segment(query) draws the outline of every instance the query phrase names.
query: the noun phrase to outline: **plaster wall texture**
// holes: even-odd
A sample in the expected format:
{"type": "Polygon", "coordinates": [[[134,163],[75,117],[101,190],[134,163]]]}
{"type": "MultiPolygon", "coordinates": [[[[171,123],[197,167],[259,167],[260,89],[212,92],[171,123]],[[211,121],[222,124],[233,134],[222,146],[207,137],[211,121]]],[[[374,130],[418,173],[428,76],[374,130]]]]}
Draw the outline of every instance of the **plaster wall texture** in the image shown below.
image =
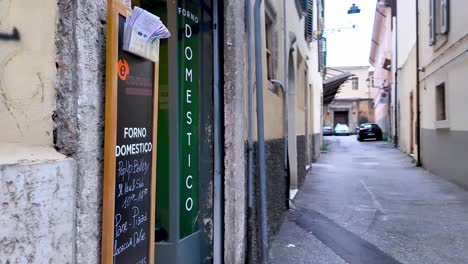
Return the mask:
{"type": "Polygon", "coordinates": [[[13,163],[0,165],[0,215],[0,264],[46,263],[76,263],[74,256],[76,243],[75,236],[75,194],[76,164],[74,160],[55,154],[50,156],[51,160],[43,159],[44,155],[40,155],[30,160],[24,160],[20,163],[13,163]]]}
{"type": "Polygon", "coordinates": [[[369,66],[358,66],[354,67],[333,67],[336,69],[354,74],[358,79],[358,89],[353,91],[353,85],[351,80],[349,80],[343,84],[335,98],[338,99],[349,99],[370,98],[374,98],[377,89],[373,88],[369,88],[366,81],[369,77],[369,66]]]}
{"type": "Polygon", "coordinates": [[[105,47],[107,2],[103,0],[65,0],[58,3],[58,14],[56,39],[57,53],[56,57],[57,71],[57,86],[56,111],[54,116],[55,126],[55,145],[59,151],[76,160],[77,168],[75,196],[76,196],[76,263],[82,263],[91,264],[100,262],[101,244],[102,190],[103,170],[103,137],[105,76],[105,47]]]}
{"type": "MultiPolygon", "coordinates": [[[[310,115],[311,119],[311,134],[321,133],[322,129],[323,119],[322,117],[323,111],[322,95],[323,91],[323,82],[321,74],[318,71],[318,63],[312,63],[312,67],[311,74],[309,77],[309,81],[312,85],[310,96],[311,106],[310,105],[311,113],[310,115]]],[[[312,54],[317,54],[317,43],[312,43],[312,54]]]]}
{"type": "MultiPolygon", "coordinates": [[[[392,72],[385,68],[385,60],[391,60],[392,56],[392,33],[391,29],[392,23],[391,8],[383,6],[383,3],[378,3],[377,8],[373,32],[370,57],[370,62],[374,69],[374,86],[382,88],[389,87],[392,82],[392,72]]],[[[375,118],[376,122],[382,129],[383,133],[391,133],[389,108],[388,106],[389,102],[388,93],[378,90],[375,96],[375,118]]]]}
{"type": "Polygon", "coordinates": [[[397,42],[398,48],[397,59],[398,63],[397,67],[402,67],[410,56],[413,51],[416,40],[416,21],[415,17],[416,11],[416,1],[398,1],[397,8],[397,42]]]}
{"type": "Polygon", "coordinates": [[[410,153],[411,147],[411,143],[413,146],[413,150],[416,150],[415,130],[416,128],[416,59],[416,49],[414,45],[406,60],[398,71],[398,104],[398,126],[399,130],[398,134],[399,146],[403,152],[410,153]],[[413,112],[413,119],[411,122],[411,112],[413,112]],[[411,104],[411,93],[413,96],[413,100],[411,104]],[[411,137],[413,137],[413,144],[411,141],[411,137]]]}
{"type": "Polygon", "coordinates": [[[448,129],[454,131],[468,131],[468,117],[466,114],[466,98],[468,98],[468,91],[466,88],[466,74],[468,71],[468,57],[466,51],[460,57],[428,77],[421,82],[421,101],[422,107],[421,111],[422,115],[422,129],[448,129]],[[442,83],[445,83],[445,100],[447,121],[436,121],[436,86],[442,83]]]}
{"type": "MultiPolygon", "coordinates": [[[[276,139],[284,137],[284,95],[282,89],[278,85],[274,85],[267,77],[267,60],[266,53],[262,53],[262,62],[263,68],[262,72],[264,88],[263,87],[264,110],[264,125],[265,133],[264,135],[266,140],[276,139]]],[[[279,9],[279,4],[272,1],[264,1],[261,8],[264,12],[261,12],[261,23],[265,25],[265,19],[266,13],[272,23],[271,47],[273,66],[273,79],[281,81],[285,85],[284,81],[283,30],[283,17],[282,9],[279,9]]],[[[255,51],[253,48],[252,52],[253,68],[251,71],[254,84],[253,111],[254,109],[253,122],[253,139],[257,140],[256,109],[256,104],[255,69],[255,51]]],[[[253,34],[252,39],[252,48],[255,44],[254,19],[254,1],[251,1],[252,17],[251,16],[253,34]]],[[[262,30],[262,47],[266,50],[266,31],[262,30]]],[[[245,99],[248,96],[247,83],[246,81],[244,92],[245,99]]],[[[246,72],[248,69],[248,58],[245,57],[246,72]]],[[[248,112],[247,98],[245,101],[245,111],[248,112]]],[[[248,116],[246,114],[245,119],[246,125],[248,116]]],[[[244,54],[247,56],[247,46],[244,54]]],[[[247,33],[244,40],[247,42],[247,33]]],[[[244,73],[247,81],[247,72],[244,73]]],[[[247,129],[244,136],[247,138],[247,129]]]]}
{"type": "MultiPolygon", "coordinates": [[[[431,129],[442,128],[461,131],[468,131],[468,125],[464,100],[468,95],[464,87],[466,83],[466,74],[468,66],[467,52],[468,48],[468,22],[464,10],[468,7],[468,3],[464,1],[450,1],[449,20],[450,26],[448,35],[444,36],[440,36],[437,42],[434,46],[429,46],[429,27],[423,26],[420,27],[420,57],[421,65],[425,71],[420,73],[422,114],[422,121],[421,125],[423,129],[431,129]],[[435,87],[441,83],[445,83],[445,87],[447,112],[447,122],[436,122],[436,106],[435,87]]],[[[424,1],[420,1],[420,25],[424,25],[428,23],[429,19],[429,4],[424,1]]]]}
{"type": "MultiPolygon", "coordinates": [[[[263,72],[262,70],[264,87],[263,91],[264,103],[264,113],[265,139],[268,140],[282,138],[284,137],[284,96],[280,87],[272,89],[272,84],[267,77],[267,61],[266,52],[262,53],[263,72]]],[[[283,23],[284,19],[283,15],[282,4],[280,1],[263,1],[262,24],[265,24],[267,15],[272,22],[271,41],[270,48],[272,53],[273,67],[273,78],[279,80],[284,84],[284,54],[283,56],[284,47],[283,43],[284,39],[283,32],[284,28],[283,23]]],[[[266,51],[266,30],[264,30],[262,34],[262,46],[266,51]]],[[[254,5],[254,1],[252,1],[252,8],[254,5]]],[[[253,35],[255,36],[255,31],[253,35]]]]}
{"type": "Polygon", "coordinates": [[[305,135],[306,131],[306,113],[305,113],[307,105],[306,100],[309,98],[306,98],[307,94],[305,89],[308,89],[308,79],[305,73],[306,69],[305,70],[304,57],[300,54],[298,54],[296,78],[296,110],[295,108],[296,116],[296,135],[305,135]]]}
{"type": "Polygon", "coordinates": [[[468,7],[468,1],[450,1],[449,9],[449,32],[446,40],[441,40],[442,46],[438,43],[434,46],[429,46],[429,26],[427,26],[429,22],[429,1],[425,0],[419,0],[419,15],[420,52],[420,66],[426,67],[425,73],[420,76],[422,78],[450,60],[455,55],[458,48],[463,47],[461,50],[466,50],[466,43],[468,23],[468,19],[466,19],[466,11],[468,7]]]}
{"type": "Polygon", "coordinates": [[[52,145],[53,131],[52,115],[53,111],[55,66],[54,65],[55,45],[54,41],[56,20],[56,0],[33,1],[21,0],[5,0],[0,2],[0,29],[2,33],[11,34],[16,27],[20,39],[0,40],[0,121],[2,128],[0,135],[0,142],[52,145]]]}
{"type": "Polygon", "coordinates": [[[374,110],[375,116],[375,121],[379,126],[382,130],[385,133],[389,133],[391,129],[389,126],[389,117],[390,119],[389,113],[389,109],[388,104],[384,104],[380,103],[381,104],[376,105],[374,110]]]}
{"type": "Polygon", "coordinates": [[[246,117],[244,95],[246,87],[246,81],[245,70],[247,59],[246,53],[245,8],[244,2],[225,2],[224,9],[224,56],[224,142],[225,153],[224,162],[224,193],[225,197],[224,201],[224,216],[225,222],[224,231],[224,263],[238,264],[245,263],[246,241],[246,227],[247,223],[246,206],[246,187],[244,142],[245,136],[245,123],[246,117]]]}

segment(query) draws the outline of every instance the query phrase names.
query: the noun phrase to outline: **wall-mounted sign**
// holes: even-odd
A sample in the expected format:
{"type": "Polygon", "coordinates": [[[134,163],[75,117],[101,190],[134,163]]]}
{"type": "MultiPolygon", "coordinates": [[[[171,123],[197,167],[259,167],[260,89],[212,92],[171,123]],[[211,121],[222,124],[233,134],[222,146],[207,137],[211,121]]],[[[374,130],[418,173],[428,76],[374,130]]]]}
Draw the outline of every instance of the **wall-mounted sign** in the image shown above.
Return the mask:
{"type": "Polygon", "coordinates": [[[200,9],[199,5],[193,3],[188,1],[180,1],[180,6],[176,9],[179,35],[178,44],[179,70],[178,74],[179,80],[179,132],[180,190],[180,237],[181,239],[193,233],[198,230],[199,201],[198,196],[199,160],[199,131],[200,127],[199,118],[199,69],[200,65],[199,60],[199,27],[200,9]]]}
{"type": "Polygon", "coordinates": [[[130,9],[116,0],[108,0],[108,19],[106,75],[105,149],[104,174],[102,253],[102,263],[129,264],[145,264],[153,263],[154,259],[155,171],[156,154],[157,108],[158,89],[157,85],[158,73],[157,75],[158,64],[148,60],[123,51],[122,46],[124,35],[125,15],[130,9]]]}

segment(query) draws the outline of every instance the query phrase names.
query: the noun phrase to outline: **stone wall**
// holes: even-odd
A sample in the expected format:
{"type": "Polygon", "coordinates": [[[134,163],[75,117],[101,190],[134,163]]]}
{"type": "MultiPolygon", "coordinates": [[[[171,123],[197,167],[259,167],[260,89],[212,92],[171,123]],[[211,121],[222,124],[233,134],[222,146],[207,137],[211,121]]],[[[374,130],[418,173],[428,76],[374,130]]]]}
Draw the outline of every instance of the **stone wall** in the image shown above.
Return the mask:
{"type": "Polygon", "coordinates": [[[312,150],[312,162],[317,162],[320,157],[321,151],[322,139],[322,135],[321,133],[311,134],[312,150]]]}
{"type": "Polygon", "coordinates": [[[245,264],[246,240],[246,227],[247,223],[246,210],[246,193],[245,160],[244,142],[245,136],[245,113],[244,90],[246,78],[245,79],[246,46],[245,39],[247,38],[245,30],[245,1],[226,1],[224,4],[224,17],[222,17],[224,25],[224,35],[219,37],[224,39],[223,43],[224,63],[224,148],[225,155],[224,158],[224,262],[232,264],[245,264]]]}
{"type": "Polygon", "coordinates": [[[76,210],[75,203],[76,171],[75,162],[71,159],[55,154],[53,159],[49,160],[22,161],[18,163],[0,165],[0,224],[1,228],[0,237],[0,264],[15,263],[74,263],[75,241],[75,218],[76,210]]]}
{"type": "Polygon", "coordinates": [[[309,165],[307,161],[307,155],[306,136],[304,135],[298,135],[296,141],[297,139],[297,162],[298,182],[298,188],[300,188],[303,184],[305,180],[305,178],[307,174],[306,166],[309,165]]]}
{"type": "MultiPolygon", "coordinates": [[[[267,202],[268,232],[269,244],[273,240],[279,231],[285,213],[288,208],[289,188],[289,176],[285,168],[284,159],[284,139],[273,139],[265,141],[265,160],[267,184],[267,202]]],[[[253,236],[249,238],[248,245],[249,249],[247,258],[249,263],[259,263],[261,255],[259,242],[260,236],[260,217],[258,209],[259,203],[259,191],[256,154],[257,144],[254,147],[253,171],[254,187],[254,195],[252,216],[249,222],[249,233],[253,236]]]]}
{"type": "Polygon", "coordinates": [[[101,242],[102,192],[103,170],[103,145],[104,113],[106,30],[107,0],[65,0],[58,2],[58,11],[56,41],[57,51],[56,63],[57,71],[57,90],[56,107],[54,115],[55,128],[54,133],[54,143],[58,151],[76,160],[77,165],[76,186],[75,192],[76,198],[76,238],[76,263],[84,263],[88,264],[100,262],[101,242]]]}

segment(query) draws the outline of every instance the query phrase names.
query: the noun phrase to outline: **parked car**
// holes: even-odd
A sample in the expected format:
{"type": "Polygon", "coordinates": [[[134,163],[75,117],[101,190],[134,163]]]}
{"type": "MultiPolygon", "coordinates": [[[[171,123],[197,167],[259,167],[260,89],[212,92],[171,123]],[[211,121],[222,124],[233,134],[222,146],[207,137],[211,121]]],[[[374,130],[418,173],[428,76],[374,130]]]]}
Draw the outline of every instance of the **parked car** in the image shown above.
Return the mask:
{"type": "Polygon", "coordinates": [[[363,140],[372,138],[378,140],[382,140],[383,136],[381,128],[376,124],[370,123],[364,123],[366,124],[362,124],[359,128],[359,132],[357,134],[357,140],[359,141],[363,141],[363,140]]]}
{"type": "Polygon", "coordinates": [[[322,133],[325,137],[325,135],[333,135],[333,130],[331,126],[326,125],[325,126],[324,125],[322,129],[322,133]]]}
{"type": "Polygon", "coordinates": [[[335,126],[334,133],[336,135],[344,135],[349,136],[350,134],[351,133],[349,128],[348,125],[342,124],[338,124],[335,126]]]}

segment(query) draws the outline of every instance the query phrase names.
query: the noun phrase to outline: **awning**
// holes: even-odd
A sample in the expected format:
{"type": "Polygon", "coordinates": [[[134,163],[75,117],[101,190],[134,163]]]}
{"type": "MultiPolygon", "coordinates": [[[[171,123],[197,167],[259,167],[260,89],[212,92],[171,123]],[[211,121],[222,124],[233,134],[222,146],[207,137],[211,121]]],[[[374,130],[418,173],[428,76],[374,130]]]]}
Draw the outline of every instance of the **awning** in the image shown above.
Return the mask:
{"type": "Polygon", "coordinates": [[[323,82],[323,105],[325,106],[331,103],[334,99],[337,92],[338,92],[341,85],[348,80],[348,78],[352,76],[353,74],[346,72],[347,73],[342,73],[326,79],[323,82]]]}

